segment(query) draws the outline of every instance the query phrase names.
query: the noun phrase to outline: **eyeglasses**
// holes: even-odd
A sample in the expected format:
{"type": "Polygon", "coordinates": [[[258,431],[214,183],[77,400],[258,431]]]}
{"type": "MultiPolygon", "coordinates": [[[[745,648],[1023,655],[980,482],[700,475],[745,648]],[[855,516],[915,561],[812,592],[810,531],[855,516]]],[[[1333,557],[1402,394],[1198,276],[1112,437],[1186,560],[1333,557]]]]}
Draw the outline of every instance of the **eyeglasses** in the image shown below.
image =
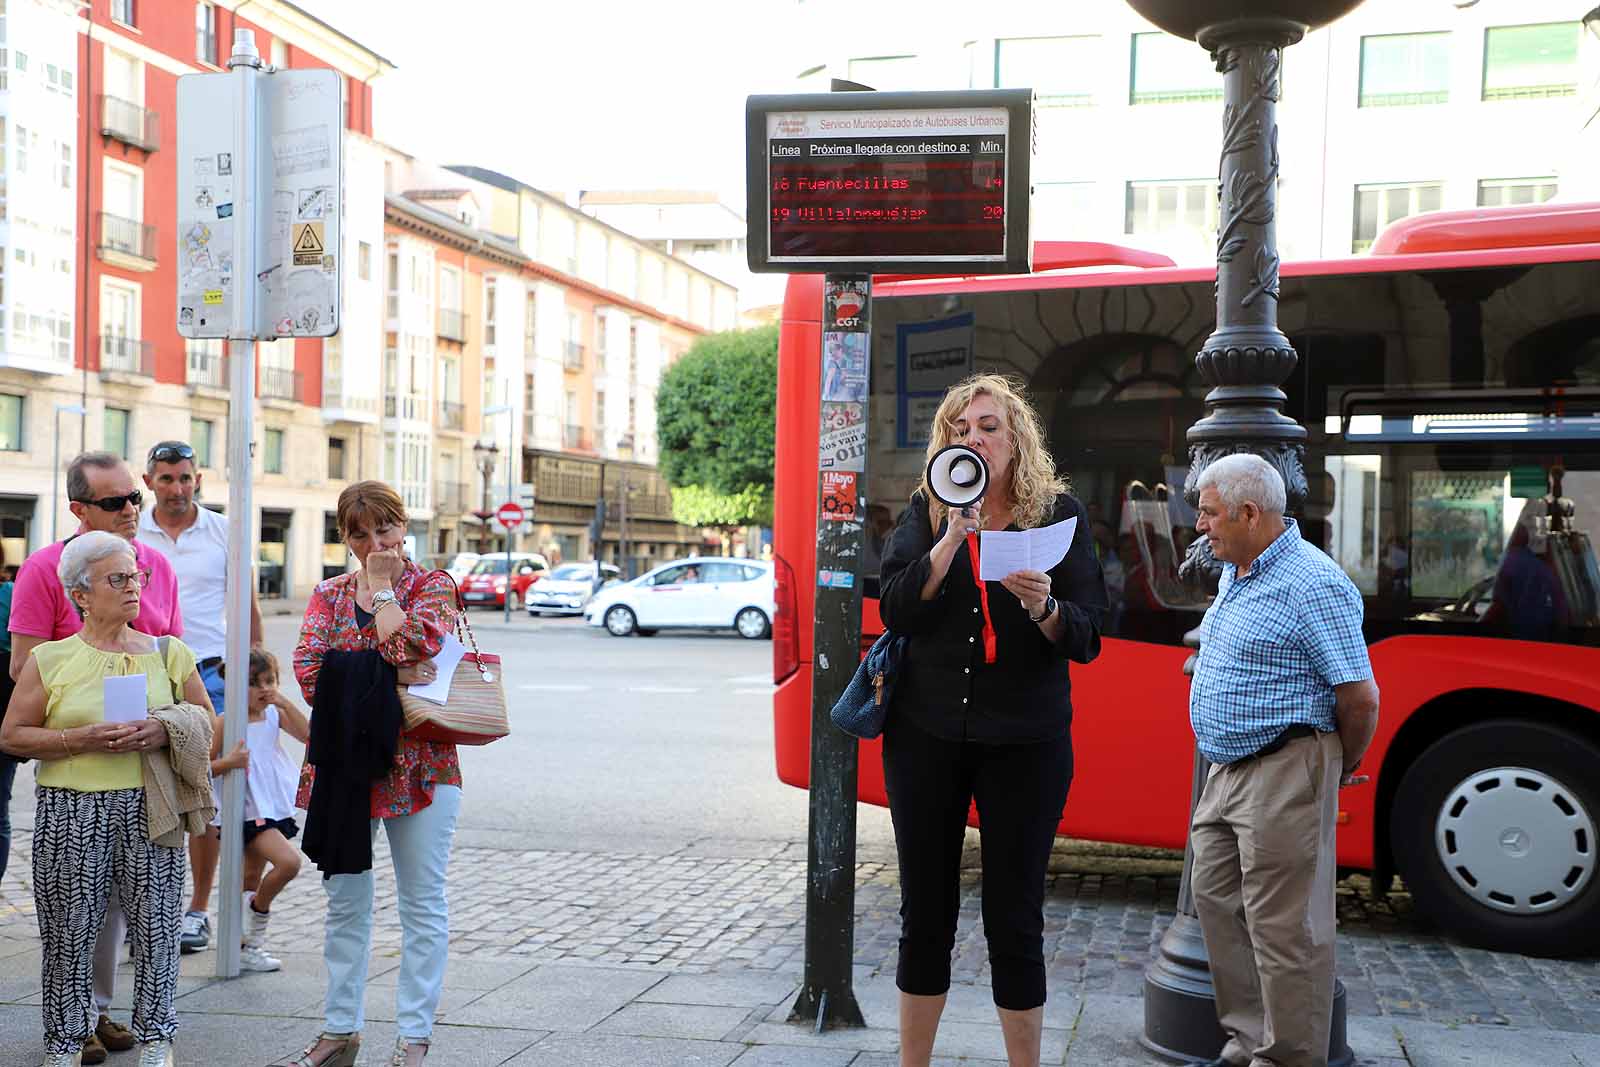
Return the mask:
{"type": "Polygon", "coordinates": [[[157,462],[172,463],[187,460],[194,460],[195,452],[191,446],[181,443],[156,445],[151,451],[148,458],[148,462],[157,462]]]}
{"type": "Polygon", "coordinates": [[[147,587],[151,578],[151,570],[141,570],[136,572],[123,572],[108,574],[106,578],[107,584],[114,590],[124,590],[130,581],[136,581],[141,589],[147,587]]]}
{"type": "Polygon", "coordinates": [[[76,502],[98,507],[107,512],[114,513],[122,511],[129,503],[136,508],[140,507],[142,500],[142,493],[138,490],[134,490],[125,495],[103,497],[97,500],[89,499],[81,499],[76,502]]]}

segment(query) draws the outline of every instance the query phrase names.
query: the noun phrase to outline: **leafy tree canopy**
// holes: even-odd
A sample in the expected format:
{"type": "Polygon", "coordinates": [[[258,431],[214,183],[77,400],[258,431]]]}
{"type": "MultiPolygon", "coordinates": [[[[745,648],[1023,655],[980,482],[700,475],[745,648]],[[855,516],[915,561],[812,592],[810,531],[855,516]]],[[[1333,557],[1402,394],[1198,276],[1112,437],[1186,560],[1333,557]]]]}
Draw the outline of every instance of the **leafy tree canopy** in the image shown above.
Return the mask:
{"type": "Polygon", "coordinates": [[[772,519],[772,491],[770,486],[751,485],[734,494],[724,494],[698,485],[672,488],[673,514],[675,521],[688,526],[701,527],[724,527],[754,525],[770,526],[772,519]]]}
{"type": "Polygon", "coordinates": [[[661,452],[660,468],[671,487],[696,487],[710,494],[739,498],[753,487],[765,490],[769,518],[774,457],[778,331],[776,325],[745,331],[728,331],[704,337],[664,372],[656,399],[658,440],[661,452]]]}

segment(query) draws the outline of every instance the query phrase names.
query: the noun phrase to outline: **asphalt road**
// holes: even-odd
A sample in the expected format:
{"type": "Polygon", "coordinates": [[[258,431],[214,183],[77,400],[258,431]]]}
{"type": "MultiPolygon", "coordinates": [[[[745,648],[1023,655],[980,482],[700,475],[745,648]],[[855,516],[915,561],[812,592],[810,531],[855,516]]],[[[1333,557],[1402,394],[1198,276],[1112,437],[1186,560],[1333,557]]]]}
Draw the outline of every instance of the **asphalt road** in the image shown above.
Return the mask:
{"type": "MultiPolygon", "coordinates": [[[[513,734],[489,746],[461,749],[466,796],[460,823],[460,844],[479,847],[668,853],[693,845],[725,855],[770,855],[775,847],[806,840],[807,794],[778,782],[772,767],[771,641],[750,641],[730,632],[662,632],[652,638],[615,638],[577,618],[531,619],[523,612],[507,628],[498,612],[474,611],[471,616],[481,647],[504,658],[513,734]]],[[[892,848],[892,830],[885,810],[861,807],[858,823],[863,842],[892,848]]],[[[267,642],[286,665],[298,632],[298,619],[278,616],[266,619],[267,642]]]]}

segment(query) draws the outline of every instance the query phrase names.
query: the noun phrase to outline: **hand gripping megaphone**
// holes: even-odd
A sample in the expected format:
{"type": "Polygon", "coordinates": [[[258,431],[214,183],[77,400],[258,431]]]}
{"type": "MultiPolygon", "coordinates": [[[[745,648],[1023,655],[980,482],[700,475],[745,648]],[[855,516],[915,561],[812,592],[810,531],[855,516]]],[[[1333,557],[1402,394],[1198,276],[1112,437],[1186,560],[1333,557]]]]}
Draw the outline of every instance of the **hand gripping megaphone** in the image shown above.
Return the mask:
{"type": "Polygon", "coordinates": [[[926,474],[928,484],[935,497],[942,503],[969,516],[973,513],[968,509],[984,498],[989,480],[989,470],[984,459],[972,449],[962,445],[949,445],[939,450],[929,461],[926,474]]]}

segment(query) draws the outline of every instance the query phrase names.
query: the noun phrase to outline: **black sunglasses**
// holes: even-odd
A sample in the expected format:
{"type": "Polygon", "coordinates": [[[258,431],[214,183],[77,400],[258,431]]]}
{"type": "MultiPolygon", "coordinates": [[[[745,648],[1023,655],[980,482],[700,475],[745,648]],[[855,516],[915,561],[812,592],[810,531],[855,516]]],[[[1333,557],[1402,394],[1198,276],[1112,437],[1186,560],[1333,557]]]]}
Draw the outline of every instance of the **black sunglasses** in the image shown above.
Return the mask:
{"type": "Polygon", "coordinates": [[[195,452],[191,446],[179,443],[173,444],[158,445],[151,450],[148,458],[149,462],[178,462],[184,460],[194,460],[195,452]]]}
{"type": "Polygon", "coordinates": [[[125,495],[104,497],[97,500],[83,499],[76,501],[91,506],[96,506],[107,512],[115,513],[123,510],[126,505],[131,504],[136,508],[140,507],[142,500],[142,492],[135,490],[125,495]]]}

